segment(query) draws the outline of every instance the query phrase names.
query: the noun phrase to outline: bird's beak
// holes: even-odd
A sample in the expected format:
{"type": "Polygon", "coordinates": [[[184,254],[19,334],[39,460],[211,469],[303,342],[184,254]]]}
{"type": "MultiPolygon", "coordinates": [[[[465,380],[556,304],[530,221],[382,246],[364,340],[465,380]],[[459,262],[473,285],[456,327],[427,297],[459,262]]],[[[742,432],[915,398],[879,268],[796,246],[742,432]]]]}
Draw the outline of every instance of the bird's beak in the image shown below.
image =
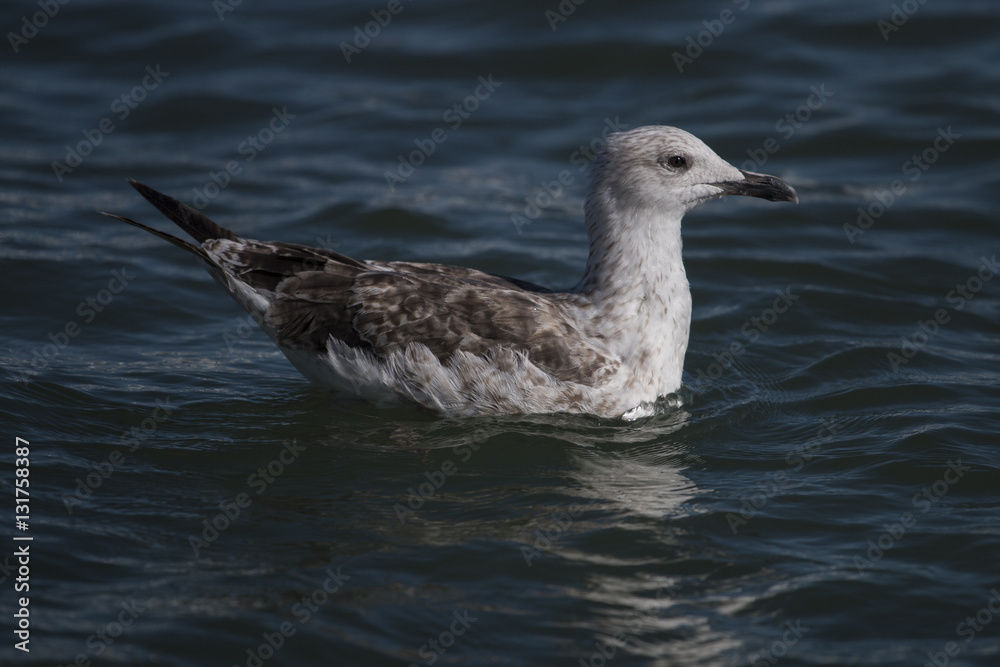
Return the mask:
{"type": "Polygon", "coordinates": [[[743,195],[761,198],[771,201],[789,201],[798,203],[798,198],[794,189],[784,181],[773,176],[740,170],[745,180],[720,182],[711,184],[721,189],[723,194],[730,195],[743,195]]]}

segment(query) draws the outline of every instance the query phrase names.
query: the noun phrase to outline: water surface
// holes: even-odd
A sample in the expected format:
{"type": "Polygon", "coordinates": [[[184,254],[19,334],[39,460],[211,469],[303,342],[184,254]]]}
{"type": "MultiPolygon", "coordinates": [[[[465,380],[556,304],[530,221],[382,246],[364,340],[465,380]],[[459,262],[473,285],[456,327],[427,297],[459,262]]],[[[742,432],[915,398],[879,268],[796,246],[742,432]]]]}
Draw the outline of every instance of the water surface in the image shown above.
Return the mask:
{"type": "MultiPolygon", "coordinates": [[[[997,429],[999,313],[996,269],[1000,166],[1000,10],[993,2],[760,2],[328,3],[118,2],[66,3],[23,43],[8,36],[0,78],[0,238],[4,454],[0,459],[0,526],[31,541],[30,654],[13,648],[14,575],[2,571],[3,664],[294,665],[996,665],[1000,651],[997,429]],[[588,154],[610,129],[669,123],[690,130],[736,166],[775,174],[797,187],[799,207],[739,198],[708,203],[685,219],[685,258],[695,304],[683,407],[631,424],[560,415],[453,420],[339,398],[310,387],[192,258],[160,240],[95,214],[106,209],[168,228],[123,179],[134,177],[187,201],[244,236],[319,245],[362,258],[454,262],[559,288],[576,283],[587,255],[582,213],[588,154]],[[30,529],[14,525],[15,436],[30,441],[30,529]]],[[[3,31],[20,35],[41,5],[4,8],[3,31]]],[[[7,538],[3,564],[9,568],[16,544],[7,538]]]]}

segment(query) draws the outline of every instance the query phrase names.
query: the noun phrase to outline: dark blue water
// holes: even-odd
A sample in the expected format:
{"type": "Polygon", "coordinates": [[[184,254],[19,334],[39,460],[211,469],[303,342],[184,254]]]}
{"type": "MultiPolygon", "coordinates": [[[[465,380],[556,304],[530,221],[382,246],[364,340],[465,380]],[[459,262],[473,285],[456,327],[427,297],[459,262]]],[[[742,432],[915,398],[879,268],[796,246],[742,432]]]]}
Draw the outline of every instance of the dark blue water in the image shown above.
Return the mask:
{"type": "Polygon", "coordinates": [[[10,2],[0,13],[0,219],[3,453],[0,457],[0,654],[3,664],[261,665],[1000,665],[1000,474],[996,434],[1000,371],[1000,223],[1000,5],[983,1],[831,2],[458,2],[10,2]],[[683,408],[631,424],[564,416],[445,420],[409,410],[378,408],[311,388],[190,256],[151,236],[95,214],[105,209],[168,227],[124,181],[131,176],[183,199],[244,236],[320,245],[361,258],[453,262],[561,288],[577,282],[587,255],[582,213],[588,157],[608,130],[669,123],[691,131],[738,167],[775,174],[797,187],[799,207],[742,199],[711,202],[685,219],[685,258],[695,302],[683,408]],[[16,437],[28,440],[29,529],[15,527],[16,437]],[[20,597],[28,597],[29,653],[15,649],[20,597]],[[15,551],[27,545],[28,574],[18,575],[15,551]]]}

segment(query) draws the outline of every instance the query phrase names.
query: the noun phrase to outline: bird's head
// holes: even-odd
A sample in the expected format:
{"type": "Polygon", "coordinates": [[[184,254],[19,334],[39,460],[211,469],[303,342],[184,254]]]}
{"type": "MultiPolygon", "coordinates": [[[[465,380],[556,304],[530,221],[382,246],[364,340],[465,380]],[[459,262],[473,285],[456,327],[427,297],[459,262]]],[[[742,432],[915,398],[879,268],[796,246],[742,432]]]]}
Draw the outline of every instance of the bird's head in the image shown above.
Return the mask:
{"type": "Polygon", "coordinates": [[[609,135],[605,149],[595,161],[591,196],[608,197],[616,210],[651,208],[679,219],[687,211],[704,201],[725,195],[746,195],[774,201],[799,201],[792,186],[776,177],[742,170],[732,166],[696,137],[678,128],[666,126],[647,126],[609,135]]]}

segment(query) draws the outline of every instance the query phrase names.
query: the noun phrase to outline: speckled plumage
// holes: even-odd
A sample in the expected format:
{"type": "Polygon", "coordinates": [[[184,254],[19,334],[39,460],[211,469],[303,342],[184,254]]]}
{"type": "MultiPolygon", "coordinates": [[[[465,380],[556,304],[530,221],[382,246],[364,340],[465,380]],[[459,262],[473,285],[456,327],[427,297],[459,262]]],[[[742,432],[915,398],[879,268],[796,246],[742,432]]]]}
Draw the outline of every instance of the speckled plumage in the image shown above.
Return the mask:
{"type": "Polygon", "coordinates": [[[611,135],[593,167],[591,189],[585,209],[591,248],[585,275],[575,289],[559,292],[466,268],[424,263],[359,261],[334,252],[292,244],[243,239],[181,203],[133,180],[133,187],[197,241],[197,245],[119,216],[112,216],[155,234],[201,257],[217,281],[250,312],[301,373],[317,383],[380,401],[389,399],[418,405],[447,416],[512,413],[570,412],[631,418],[647,414],[653,401],[680,388],[691,313],[691,297],[681,257],[681,219],[686,211],[703,201],[726,194],[746,194],[774,200],[797,200],[793,190],[779,179],[738,170],[722,160],[698,139],[676,128],[653,126],[611,135]]]}

